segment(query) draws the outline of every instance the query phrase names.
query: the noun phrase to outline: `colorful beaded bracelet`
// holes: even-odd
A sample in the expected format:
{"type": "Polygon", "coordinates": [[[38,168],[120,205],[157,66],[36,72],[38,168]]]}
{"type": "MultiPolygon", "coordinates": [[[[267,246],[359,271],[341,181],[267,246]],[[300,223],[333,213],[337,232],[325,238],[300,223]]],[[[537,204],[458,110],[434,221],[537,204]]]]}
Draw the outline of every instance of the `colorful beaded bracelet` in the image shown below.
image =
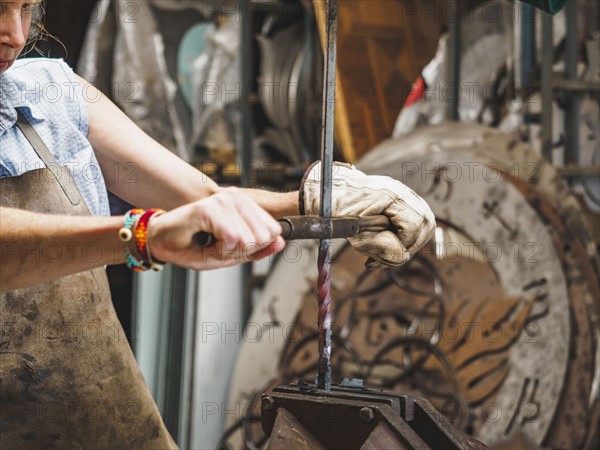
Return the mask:
{"type": "Polygon", "coordinates": [[[160,215],[165,212],[160,209],[155,209],[145,210],[136,208],[129,211],[125,214],[124,225],[119,231],[118,235],[121,241],[128,243],[125,250],[126,262],[127,267],[134,271],[140,272],[150,270],[159,271],[163,269],[164,263],[152,257],[149,246],[147,233],[148,225],[152,217],[160,215]]]}
{"type": "MultiPolygon", "coordinates": [[[[150,245],[150,239],[146,237],[146,254],[152,270],[156,271],[160,271],[164,268],[165,262],[159,260],[152,255],[150,245]]],[[[148,225],[152,218],[155,218],[165,213],[165,211],[158,209],[154,213],[148,220],[148,225]]]]}
{"type": "Polygon", "coordinates": [[[129,210],[125,215],[124,225],[119,231],[119,237],[121,241],[125,242],[129,242],[133,236],[133,230],[137,221],[141,215],[145,211],[142,209],[137,208],[129,210]]]}

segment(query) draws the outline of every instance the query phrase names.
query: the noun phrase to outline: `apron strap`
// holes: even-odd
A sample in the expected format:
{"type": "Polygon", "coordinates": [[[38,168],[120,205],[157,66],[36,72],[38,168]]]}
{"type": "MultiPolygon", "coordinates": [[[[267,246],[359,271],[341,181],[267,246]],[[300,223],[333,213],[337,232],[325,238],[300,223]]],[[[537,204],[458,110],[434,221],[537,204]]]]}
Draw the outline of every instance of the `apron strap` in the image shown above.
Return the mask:
{"type": "Polygon", "coordinates": [[[41,137],[34,128],[32,124],[28,120],[18,109],[17,111],[17,120],[16,125],[31,145],[36,153],[53,175],[72,205],[78,205],[80,202],[80,197],[75,184],[71,183],[65,182],[59,163],[48,148],[41,137]]]}

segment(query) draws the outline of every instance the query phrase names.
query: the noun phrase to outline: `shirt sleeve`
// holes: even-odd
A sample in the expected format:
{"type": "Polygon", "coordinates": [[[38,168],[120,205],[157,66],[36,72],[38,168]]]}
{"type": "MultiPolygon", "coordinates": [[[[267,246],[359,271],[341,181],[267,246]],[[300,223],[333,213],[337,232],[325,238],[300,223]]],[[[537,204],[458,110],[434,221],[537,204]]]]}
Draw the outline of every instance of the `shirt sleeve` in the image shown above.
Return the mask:
{"type": "Polygon", "coordinates": [[[72,123],[76,125],[78,129],[84,136],[88,136],[89,126],[88,101],[98,101],[98,99],[88,99],[87,93],[91,84],[82,81],[76,77],[71,67],[66,64],[63,60],[54,60],[64,75],[65,80],[64,85],[65,102],[67,109],[67,113],[72,123]]]}

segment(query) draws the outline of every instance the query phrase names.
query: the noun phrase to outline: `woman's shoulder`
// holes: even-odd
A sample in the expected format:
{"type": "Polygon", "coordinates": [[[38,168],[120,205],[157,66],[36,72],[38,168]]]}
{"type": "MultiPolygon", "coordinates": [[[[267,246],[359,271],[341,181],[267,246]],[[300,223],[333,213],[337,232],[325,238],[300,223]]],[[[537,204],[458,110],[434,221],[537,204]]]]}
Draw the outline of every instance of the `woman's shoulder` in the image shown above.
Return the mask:
{"type": "Polygon", "coordinates": [[[40,57],[38,58],[28,58],[18,59],[13,65],[5,74],[14,81],[31,82],[59,82],[70,81],[73,76],[73,70],[61,59],[57,59],[40,57]]]}
{"type": "Polygon", "coordinates": [[[49,119],[58,124],[67,120],[73,123],[82,133],[87,134],[87,126],[88,120],[85,92],[86,86],[77,79],[71,68],[62,59],[36,58],[27,58],[15,61],[12,67],[2,74],[2,84],[0,88],[11,105],[15,108],[21,107],[29,108],[33,117],[49,119]]]}

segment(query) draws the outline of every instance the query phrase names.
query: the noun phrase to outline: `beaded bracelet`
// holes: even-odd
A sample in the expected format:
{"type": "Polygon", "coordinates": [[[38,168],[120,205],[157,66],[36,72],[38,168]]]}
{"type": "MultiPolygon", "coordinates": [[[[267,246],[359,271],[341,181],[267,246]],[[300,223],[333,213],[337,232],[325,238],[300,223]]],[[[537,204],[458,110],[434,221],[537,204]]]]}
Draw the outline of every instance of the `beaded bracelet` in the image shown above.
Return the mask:
{"type": "Polygon", "coordinates": [[[150,252],[147,231],[149,222],[152,217],[160,215],[165,212],[160,209],[155,209],[145,210],[136,208],[129,211],[125,214],[124,225],[118,232],[120,240],[128,244],[125,249],[126,263],[127,267],[134,271],[139,272],[150,270],[159,271],[163,269],[164,263],[152,257],[150,252]]]}
{"type": "MultiPolygon", "coordinates": [[[[155,271],[161,271],[166,263],[152,256],[150,245],[150,240],[148,236],[146,239],[146,252],[148,259],[149,264],[150,262],[151,268],[155,271]]],[[[148,219],[148,226],[151,219],[158,217],[166,212],[159,209],[148,219]]]]}
{"type": "Polygon", "coordinates": [[[137,221],[144,211],[143,209],[136,208],[130,210],[125,214],[124,225],[119,231],[119,237],[121,241],[125,242],[129,242],[133,236],[133,230],[137,221]]]}

